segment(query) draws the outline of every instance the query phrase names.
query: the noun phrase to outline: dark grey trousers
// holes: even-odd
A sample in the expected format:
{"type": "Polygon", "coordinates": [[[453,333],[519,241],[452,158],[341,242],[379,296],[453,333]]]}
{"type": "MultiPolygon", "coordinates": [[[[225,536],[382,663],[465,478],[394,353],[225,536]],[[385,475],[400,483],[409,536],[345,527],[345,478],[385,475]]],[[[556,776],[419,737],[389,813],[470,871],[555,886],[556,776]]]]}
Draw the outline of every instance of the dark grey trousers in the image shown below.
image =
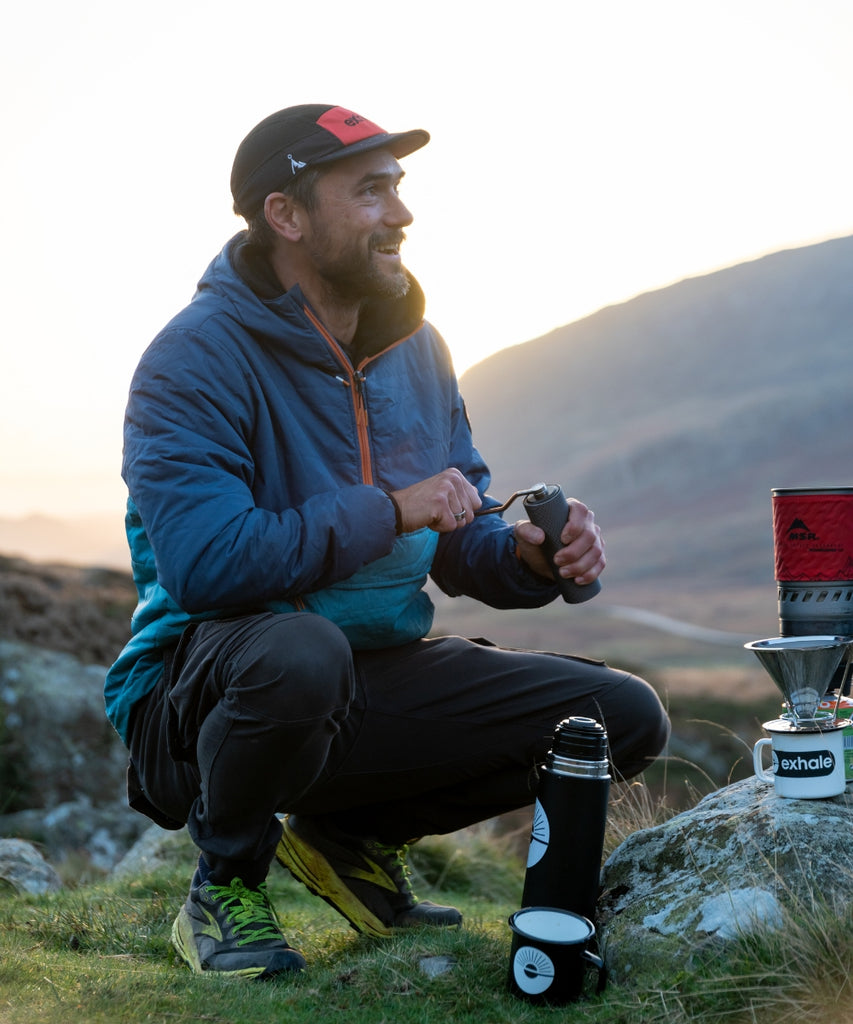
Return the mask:
{"type": "Polygon", "coordinates": [[[536,789],[536,767],[547,753],[556,723],[573,714],[601,720],[608,733],[612,765],[619,778],[638,774],[664,748],[669,723],[657,695],[645,681],[597,662],[557,654],[501,649],[484,641],[450,637],[427,639],[388,649],[353,652],[341,631],[328,620],[309,613],[261,614],[195,624],[169,659],[161,683],[133,709],[129,740],[132,765],[147,802],[188,830],[218,878],[238,876],[255,885],[266,875],[280,832],[276,811],[329,816],[343,830],[397,844],[429,834],[446,833],[533,802],[536,789]]]}

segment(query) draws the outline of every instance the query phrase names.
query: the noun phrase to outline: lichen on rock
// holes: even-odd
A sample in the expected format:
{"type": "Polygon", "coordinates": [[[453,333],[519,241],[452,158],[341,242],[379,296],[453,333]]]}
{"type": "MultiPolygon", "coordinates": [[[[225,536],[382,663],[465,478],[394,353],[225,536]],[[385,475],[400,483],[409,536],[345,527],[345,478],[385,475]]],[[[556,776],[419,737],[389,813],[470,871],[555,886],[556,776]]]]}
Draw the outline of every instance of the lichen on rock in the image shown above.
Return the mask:
{"type": "Polygon", "coordinates": [[[853,793],[823,800],[779,799],[771,785],[752,777],[705,797],[693,808],[658,826],[631,834],[610,856],[604,866],[597,921],[600,944],[612,977],[626,983],[652,981],[690,967],[698,958],[719,954],[724,944],[759,928],[781,928],[787,913],[794,913],[819,899],[830,905],[846,901],[853,873],[853,793]]]}

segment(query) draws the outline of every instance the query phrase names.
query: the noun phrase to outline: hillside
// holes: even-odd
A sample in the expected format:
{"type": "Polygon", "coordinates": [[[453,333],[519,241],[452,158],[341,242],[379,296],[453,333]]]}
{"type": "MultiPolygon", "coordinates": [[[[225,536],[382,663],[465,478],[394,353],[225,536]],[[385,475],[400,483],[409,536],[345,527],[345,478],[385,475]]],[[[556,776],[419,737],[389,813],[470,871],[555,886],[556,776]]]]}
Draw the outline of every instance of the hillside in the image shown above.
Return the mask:
{"type": "Polygon", "coordinates": [[[770,488],[853,483],[848,415],[853,359],[853,236],[773,255],[643,295],[495,355],[470,369],[461,382],[478,442],[494,473],[493,493],[501,497],[539,480],[558,483],[594,508],[607,536],[610,586],[638,582],[654,587],[730,587],[773,583],[770,488]]]}
{"type": "Polygon", "coordinates": [[[23,559],[0,556],[0,640],[20,641],[45,650],[73,655],[85,664],[110,665],[129,637],[130,620],[136,601],[136,591],[129,573],[115,570],[29,562],[23,559]]]}

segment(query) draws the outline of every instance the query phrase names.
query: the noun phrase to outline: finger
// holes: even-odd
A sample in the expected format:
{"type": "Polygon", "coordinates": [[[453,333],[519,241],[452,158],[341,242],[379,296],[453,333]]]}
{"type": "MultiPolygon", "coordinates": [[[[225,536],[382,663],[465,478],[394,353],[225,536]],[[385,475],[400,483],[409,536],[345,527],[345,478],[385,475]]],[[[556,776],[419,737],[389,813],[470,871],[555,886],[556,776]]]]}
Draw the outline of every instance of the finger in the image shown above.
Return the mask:
{"type": "Polygon", "coordinates": [[[566,523],[561,532],[561,540],[566,547],[573,541],[595,526],[594,519],[594,513],[582,502],[573,498],[568,500],[569,514],[566,523]]]}
{"type": "Polygon", "coordinates": [[[469,512],[463,508],[456,512],[452,513],[457,528],[460,526],[464,526],[468,520],[469,512]]]}
{"type": "Polygon", "coordinates": [[[460,475],[455,481],[454,492],[450,499],[450,510],[457,525],[464,525],[474,520],[474,510],[481,506],[482,501],[475,487],[469,483],[465,477],[460,475]]]}
{"type": "Polygon", "coordinates": [[[603,556],[589,569],[580,573],[569,574],[566,578],[571,579],[581,585],[591,583],[601,575],[606,565],[606,561],[603,556]]]}
{"type": "Polygon", "coordinates": [[[604,568],[606,563],[603,540],[598,536],[594,544],[581,552],[577,551],[576,544],[562,549],[555,556],[554,560],[560,574],[564,578],[575,579],[581,582],[588,582],[597,577],[604,568]]]}
{"type": "Polygon", "coordinates": [[[527,520],[520,520],[515,523],[514,528],[517,537],[521,540],[533,545],[541,545],[545,539],[545,532],[539,527],[527,520]]]}
{"type": "Polygon", "coordinates": [[[555,559],[558,564],[567,564],[578,561],[590,552],[596,551],[600,554],[603,550],[603,542],[598,524],[593,524],[592,528],[584,530],[581,534],[574,537],[569,543],[565,543],[555,554],[555,559]]]}
{"type": "Polygon", "coordinates": [[[463,477],[464,487],[464,498],[462,495],[462,506],[471,513],[473,518],[473,512],[482,506],[482,500],[475,486],[463,477]]]}
{"type": "Polygon", "coordinates": [[[445,498],[439,517],[441,532],[451,532],[462,526],[466,525],[469,519],[469,511],[453,493],[445,498]]]}

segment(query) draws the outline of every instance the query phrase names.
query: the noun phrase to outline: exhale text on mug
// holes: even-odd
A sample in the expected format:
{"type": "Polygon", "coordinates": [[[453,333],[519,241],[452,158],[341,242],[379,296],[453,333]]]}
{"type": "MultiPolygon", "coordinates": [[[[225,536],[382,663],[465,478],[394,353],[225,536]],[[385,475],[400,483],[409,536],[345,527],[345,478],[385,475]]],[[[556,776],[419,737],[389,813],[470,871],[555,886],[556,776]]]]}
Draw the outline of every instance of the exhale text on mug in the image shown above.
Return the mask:
{"type": "Polygon", "coordinates": [[[845,791],[845,771],[842,727],[837,725],[808,731],[794,729],[789,720],[782,719],[763,724],[770,737],[757,740],[753,750],[754,771],[757,777],[766,782],[772,782],[777,796],[796,799],[818,799],[839,795],[845,791]],[[763,751],[770,747],[773,765],[769,771],[764,766],[763,751]]]}

